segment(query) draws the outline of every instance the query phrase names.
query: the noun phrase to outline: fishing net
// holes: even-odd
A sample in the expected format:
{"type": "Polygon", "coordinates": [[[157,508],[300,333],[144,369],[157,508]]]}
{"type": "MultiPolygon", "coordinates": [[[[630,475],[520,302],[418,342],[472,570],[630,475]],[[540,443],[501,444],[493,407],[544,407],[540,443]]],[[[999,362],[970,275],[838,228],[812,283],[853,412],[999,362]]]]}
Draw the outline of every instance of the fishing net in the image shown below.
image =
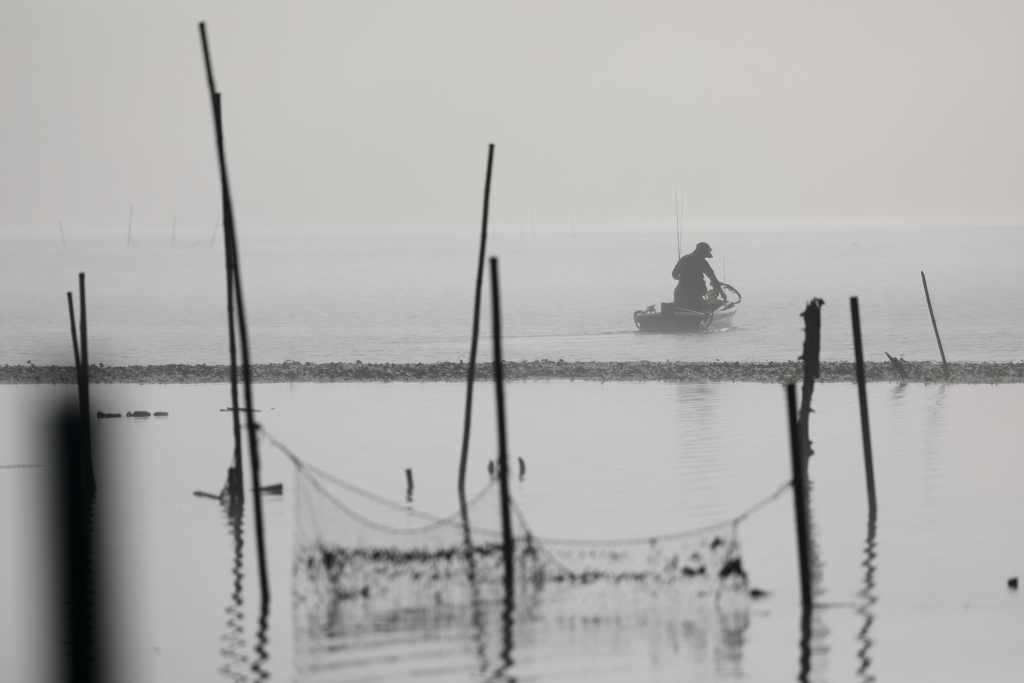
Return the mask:
{"type": "MultiPolygon", "coordinates": [[[[503,600],[506,593],[499,487],[493,480],[467,499],[468,528],[459,508],[444,517],[420,511],[410,504],[385,499],[298,459],[279,443],[270,440],[292,458],[296,473],[296,515],[294,577],[294,604],[300,629],[312,633],[339,633],[348,628],[369,628],[402,615],[430,613],[435,620],[448,613],[453,620],[466,606],[503,600]]],[[[743,568],[738,528],[741,521],[781,493],[785,485],[756,507],[733,520],[701,529],[653,537],[599,540],[542,538],[533,533],[525,512],[512,500],[511,511],[515,595],[519,601],[544,592],[544,603],[616,609],[641,599],[675,607],[711,596],[716,600],[745,600],[749,594],[747,576],[743,568]]]]}

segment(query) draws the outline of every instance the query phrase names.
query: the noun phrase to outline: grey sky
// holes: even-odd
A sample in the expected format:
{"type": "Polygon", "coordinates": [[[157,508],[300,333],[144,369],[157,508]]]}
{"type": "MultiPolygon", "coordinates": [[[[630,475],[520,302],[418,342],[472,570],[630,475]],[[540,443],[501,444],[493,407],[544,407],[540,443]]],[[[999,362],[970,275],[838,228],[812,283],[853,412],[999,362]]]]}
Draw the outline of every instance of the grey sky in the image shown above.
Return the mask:
{"type": "Polygon", "coordinates": [[[219,212],[211,117],[196,22],[207,21],[218,87],[223,92],[230,175],[240,229],[368,229],[470,227],[478,222],[487,142],[497,145],[493,216],[498,230],[536,221],[539,230],[566,231],[574,219],[578,227],[673,225],[673,186],[684,185],[686,223],[696,226],[863,225],[1024,225],[1024,5],[1019,2],[797,2],[599,3],[372,2],[344,3],[167,2],[156,8],[137,3],[6,2],[0,14],[0,229],[41,231],[124,230],[132,203],[136,234],[168,234],[175,214],[180,235],[211,235],[219,212]]]}

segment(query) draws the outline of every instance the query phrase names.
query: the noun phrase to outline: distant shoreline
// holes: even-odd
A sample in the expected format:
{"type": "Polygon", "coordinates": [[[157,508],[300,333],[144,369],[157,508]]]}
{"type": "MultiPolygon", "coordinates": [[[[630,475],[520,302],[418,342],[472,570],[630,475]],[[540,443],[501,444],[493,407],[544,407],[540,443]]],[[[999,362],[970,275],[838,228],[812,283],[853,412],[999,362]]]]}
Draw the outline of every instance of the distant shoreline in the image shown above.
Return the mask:
{"type": "MultiPolygon", "coordinates": [[[[506,361],[504,368],[506,380],[542,380],[700,382],[732,382],[785,383],[802,381],[802,363],[798,361],[757,363],[753,362],[549,361],[506,361]]],[[[468,365],[461,363],[357,363],[274,363],[253,365],[252,376],[255,383],[418,382],[464,382],[468,365]]],[[[187,384],[228,383],[229,377],[228,365],[167,365],[90,367],[90,384],[187,384]]],[[[951,384],[991,384],[1024,383],[1024,363],[969,362],[950,364],[951,384]]],[[[70,385],[75,383],[75,373],[71,366],[2,365],[0,369],[0,384],[37,384],[70,385]]],[[[939,362],[903,360],[913,383],[943,383],[942,368],[939,362]]],[[[821,382],[855,382],[854,363],[846,361],[821,362],[821,382]]],[[[869,382],[899,382],[899,378],[888,362],[867,362],[866,377],[869,382]]],[[[482,381],[492,380],[492,364],[478,363],[477,378],[482,381]]]]}

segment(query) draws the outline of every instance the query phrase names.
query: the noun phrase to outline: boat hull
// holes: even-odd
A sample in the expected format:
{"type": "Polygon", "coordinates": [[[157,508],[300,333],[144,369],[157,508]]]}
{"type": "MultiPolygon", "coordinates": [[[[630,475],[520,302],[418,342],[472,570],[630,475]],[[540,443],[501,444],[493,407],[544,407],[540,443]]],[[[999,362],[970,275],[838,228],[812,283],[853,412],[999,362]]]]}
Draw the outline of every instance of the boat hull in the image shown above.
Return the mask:
{"type": "Polygon", "coordinates": [[[634,322],[641,333],[677,333],[719,331],[732,327],[734,317],[737,310],[735,303],[731,302],[717,310],[711,311],[699,312],[675,308],[673,303],[661,303],[661,311],[638,311],[634,313],[634,322]]]}

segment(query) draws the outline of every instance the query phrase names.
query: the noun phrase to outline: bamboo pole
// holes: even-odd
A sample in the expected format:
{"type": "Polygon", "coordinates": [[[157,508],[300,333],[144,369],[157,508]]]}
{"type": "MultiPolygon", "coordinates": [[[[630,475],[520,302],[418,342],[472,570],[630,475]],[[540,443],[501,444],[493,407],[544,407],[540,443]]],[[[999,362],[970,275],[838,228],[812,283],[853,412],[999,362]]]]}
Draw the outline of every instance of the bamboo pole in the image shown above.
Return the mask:
{"type": "Polygon", "coordinates": [[[873,463],[866,390],[866,381],[862,345],[858,299],[855,295],[850,300],[853,331],[857,379],[865,466],[868,493],[869,511],[869,519],[874,520],[877,513],[877,507],[874,476],[873,463]]]}
{"type": "Polygon", "coordinates": [[[462,448],[461,452],[458,488],[461,502],[465,500],[465,481],[471,425],[473,390],[478,345],[481,298],[487,235],[490,187],[494,152],[494,143],[489,145],[486,179],[485,183],[481,235],[475,291],[473,321],[469,362],[467,374],[467,389],[462,448]]]}
{"type": "Polygon", "coordinates": [[[80,331],[81,371],[79,376],[81,384],[80,393],[80,403],[82,419],[83,448],[85,475],[87,484],[91,487],[92,492],[96,492],[96,486],[92,458],[90,408],[87,320],[87,314],[85,280],[85,273],[79,273],[80,302],[80,331]]]}
{"type": "Polygon", "coordinates": [[[494,373],[498,422],[499,454],[498,472],[500,485],[506,596],[511,601],[514,579],[514,565],[513,558],[514,550],[511,529],[509,492],[508,485],[508,465],[501,346],[501,323],[498,266],[497,258],[491,257],[492,312],[494,352],[494,373]]]}
{"type": "Polygon", "coordinates": [[[950,375],[944,353],[935,318],[925,275],[921,270],[921,276],[930,316],[943,365],[943,372],[946,380],[950,380],[950,375]]]}
{"type": "Polygon", "coordinates": [[[234,446],[233,469],[232,478],[229,482],[229,493],[231,497],[236,497],[240,500],[244,500],[243,472],[241,446],[241,431],[238,392],[238,379],[236,345],[236,341],[234,325],[234,276],[233,245],[229,243],[228,232],[225,230],[225,242],[227,303],[229,342],[231,399],[234,446]]]}
{"type": "Polygon", "coordinates": [[[215,88],[204,23],[200,22],[199,26],[214,117],[218,157],[220,172],[226,242],[230,249],[235,299],[241,348],[245,405],[249,439],[250,465],[253,487],[254,513],[257,541],[257,549],[260,571],[262,599],[268,605],[270,597],[266,564],[259,474],[258,427],[254,420],[254,405],[252,396],[248,339],[238,256],[223,140],[223,131],[221,111],[221,97],[215,88]]]}
{"type": "Polygon", "coordinates": [[[795,384],[787,384],[787,394],[791,443],[791,457],[793,494],[797,532],[802,604],[804,609],[809,611],[812,606],[810,546],[809,517],[807,503],[807,461],[798,430],[795,384]]]}

